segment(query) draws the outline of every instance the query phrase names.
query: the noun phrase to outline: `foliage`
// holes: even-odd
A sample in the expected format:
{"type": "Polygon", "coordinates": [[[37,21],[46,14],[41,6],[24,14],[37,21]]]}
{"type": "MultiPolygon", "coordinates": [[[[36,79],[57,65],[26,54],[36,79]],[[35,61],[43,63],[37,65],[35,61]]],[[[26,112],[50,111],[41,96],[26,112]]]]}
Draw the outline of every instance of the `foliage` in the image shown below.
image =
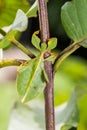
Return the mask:
{"type": "MultiPolygon", "coordinates": [[[[38,50],[38,54],[36,55],[28,49],[23,46],[20,42],[15,39],[16,35],[18,32],[22,32],[26,30],[28,25],[28,18],[35,17],[37,16],[38,5],[38,1],[36,0],[34,4],[31,7],[26,13],[20,9],[17,12],[13,22],[8,21],[2,24],[1,24],[0,33],[1,33],[0,38],[0,48],[6,48],[12,44],[12,43],[22,50],[23,52],[29,56],[29,60],[20,59],[16,59],[12,60],[11,59],[9,63],[8,60],[4,61],[2,59],[1,63],[0,61],[1,67],[13,65],[18,65],[18,73],[16,81],[17,85],[17,89],[20,99],[21,97],[22,102],[27,102],[39,95],[41,94],[44,89],[47,82],[50,82],[44,68],[44,65],[45,61],[50,61],[53,63],[53,67],[54,77],[58,70],[61,63],[72,53],[81,46],[87,47],[86,43],[87,35],[87,17],[86,19],[87,10],[86,3],[87,5],[87,0],[73,0],[64,4],[61,10],[61,15],[62,23],[67,34],[73,41],[73,44],[72,44],[59,54],[55,54],[52,50],[56,48],[57,44],[57,38],[52,38],[48,39],[47,43],[41,43],[41,41],[39,37],[39,31],[34,32],[32,36],[32,43],[34,47],[38,50]],[[48,58],[44,58],[44,54],[48,51],[50,52],[50,56],[48,58]],[[10,22],[10,25],[6,27],[1,27],[4,25],[9,24],[10,22]]],[[[68,130],[74,127],[78,128],[79,118],[79,110],[77,101],[82,97],[85,95],[86,91],[83,90],[85,89],[76,86],[74,91],[73,89],[70,99],[67,104],[62,107],[63,108],[60,112],[59,107],[56,107],[56,129],[61,130],[68,130]],[[78,95],[81,94],[80,96],[78,95]]],[[[19,103],[15,104],[10,123],[9,130],[13,130],[12,124],[15,119],[14,114],[15,113],[18,119],[20,115],[19,115],[18,111],[23,112],[21,116],[22,124],[20,127],[20,121],[18,121],[19,125],[19,126],[18,130],[30,129],[32,123],[32,130],[36,129],[41,130],[45,129],[44,128],[44,123],[42,124],[40,123],[45,121],[44,116],[44,114],[42,106],[40,104],[41,108],[35,107],[35,101],[33,106],[33,104],[31,105],[27,104],[27,106],[19,103]],[[28,114],[26,113],[29,113],[25,121],[24,123],[24,116],[28,114]],[[31,118],[31,122],[27,123],[27,119],[31,118]],[[40,109],[41,111],[36,112],[38,111],[36,110],[40,109]],[[37,115],[42,114],[40,117],[37,115]],[[36,121],[33,119],[37,119],[36,121]]],[[[6,3],[1,2],[1,12],[1,23],[6,14],[2,12],[3,10],[7,10],[9,11],[8,7],[12,5],[17,3],[19,6],[23,5],[23,9],[24,9],[25,5],[21,2],[25,2],[26,6],[26,8],[29,7],[29,6],[26,1],[14,1],[13,2],[9,0],[9,5],[7,0],[6,3]],[[8,6],[4,8],[5,3],[8,6]]],[[[81,78],[82,80],[82,76],[85,77],[85,76],[80,73],[81,70],[80,68],[78,73],[78,71],[74,72],[79,75],[79,73],[81,74],[81,78]]],[[[65,69],[65,65],[63,71],[70,71],[67,69],[65,69]]],[[[54,78],[55,83],[53,84],[58,84],[56,78],[56,82],[54,78]]],[[[14,127],[14,129],[16,129],[17,130],[18,129],[14,127]]],[[[75,79],[75,74],[74,77],[75,79]]]]}
{"type": "Polygon", "coordinates": [[[72,2],[68,2],[62,7],[62,11],[61,16],[64,27],[66,31],[69,36],[73,41],[78,42],[84,41],[87,37],[87,20],[85,15],[86,15],[87,6],[86,5],[87,1],[85,0],[84,1],[78,0],[73,0],[72,2]]]}
{"type": "Polygon", "coordinates": [[[19,8],[26,12],[30,6],[26,0],[1,0],[0,3],[0,28],[4,26],[7,26],[12,23],[13,19],[14,21],[15,14],[19,8]]]}
{"type": "MultiPolygon", "coordinates": [[[[27,130],[29,129],[27,128],[32,128],[30,129],[34,130],[35,128],[39,130],[44,130],[45,124],[43,123],[45,119],[43,105],[43,101],[42,103],[39,99],[39,101],[33,101],[33,102],[28,104],[28,105],[23,106],[22,104],[18,103],[14,107],[13,112],[11,116],[11,119],[9,129],[18,130],[18,129],[23,130],[24,130],[25,127],[26,129],[27,130]],[[11,128],[14,126],[11,125],[15,122],[14,121],[18,123],[19,125],[14,127],[15,128],[11,128]],[[21,126],[21,124],[20,120],[17,120],[20,115],[21,112],[21,121],[23,122],[21,126]],[[31,117],[31,121],[30,122],[26,122],[30,119],[31,117]],[[36,104],[36,107],[34,107],[34,104],[36,104]],[[26,119],[23,118],[26,116],[26,119]],[[17,116],[15,119],[15,115],[17,116]],[[29,115],[26,114],[29,113],[29,115]],[[36,121],[34,120],[37,119],[36,121]],[[20,114],[19,112],[20,110],[20,114]],[[39,118],[38,116],[39,114],[39,118]],[[24,121],[25,120],[27,121],[24,121]]],[[[71,128],[73,124],[76,128],[77,124],[76,122],[78,122],[79,118],[78,110],[75,97],[75,92],[73,92],[69,102],[60,106],[60,107],[56,107],[56,129],[60,129],[61,127],[62,126],[63,126],[62,130],[66,128],[66,127],[71,128]],[[71,115],[72,113],[72,117],[71,119],[71,115]],[[78,117],[76,116],[78,113],[78,117]],[[61,109],[59,108],[61,107],[61,109]],[[59,117],[61,118],[58,118],[59,117]],[[66,124],[68,125],[65,125],[66,124]]]]}

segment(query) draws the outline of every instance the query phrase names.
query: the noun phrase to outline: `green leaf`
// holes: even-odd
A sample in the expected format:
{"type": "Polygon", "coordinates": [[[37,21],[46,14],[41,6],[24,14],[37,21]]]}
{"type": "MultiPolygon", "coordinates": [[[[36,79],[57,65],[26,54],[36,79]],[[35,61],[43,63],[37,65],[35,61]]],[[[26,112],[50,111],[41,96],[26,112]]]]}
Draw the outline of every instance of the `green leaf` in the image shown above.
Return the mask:
{"type": "Polygon", "coordinates": [[[11,30],[11,25],[9,26],[5,26],[7,27],[0,28],[0,39],[4,39],[3,38],[6,34],[7,33],[11,30]]]}
{"type": "Polygon", "coordinates": [[[26,15],[23,11],[19,9],[17,12],[16,16],[11,28],[13,30],[17,30],[21,32],[26,30],[28,25],[28,19],[26,15]]]}
{"type": "Polygon", "coordinates": [[[2,26],[7,26],[11,24],[15,17],[15,15],[18,9],[22,9],[25,13],[30,7],[30,6],[28,2],[26,1],[28,0],[0,0],[0,28],[4,27],[2,26]]]}
{"type": "Polygon", "coordinates": [[[82,42],[78,43],[85,48],[87,48],[87,39],[85,40],[83,40],[82,42]]]}
{"type": "Polygon", "coordinates": [[[38,0],[35,0],[34,4],[33,4],[26,14],[29,18],[33,17],[37,17],[38,4],[38,0]]]}
{"type": "Polygon", "coordinates": [[[50,38],[48,42],[48,48],[46,49],[50,50],[54,49],[57,45],[57,38],[50,38]]]}
{"type": "MultiPolygon", "coordinates": [[[[26,130],[24,129],[29,130],[29,129],[36,130],[45,130],[45,123],[44,106],[44,101],[40,99],[37,100],[33,100],[33,101],[26,104],[27,105],[23,104],[17,102],[15,103],[11,113],[11,117],[10,118],[8,130],[26,130]]],[[[80,90],[79,94],[78,92],[79,88],[77,86],[77,91],[75,88],[74,91],[73,90],[72,95],[70,99],[68,103],[65,103],[61,105],[56,107],[55,110],[56,121],[55,126],[56,124],[56,130],[62,130],[60,129],[69,130],[67,129],[63,129],[69,126],[72,127],[77,126],[79,119],[79,115],[76,114],[79,114],[78,111],[76,99],[77,97],[77,99],[81,96],[79,95],[82,90],[80,88],[80,90]],[[72,114],[75,119],[71,125],[72,114]],[[69,124],[67,124],[67,118],[70,119],[69,122],[69,124]],[[62,121],[60,121],[59,125],[58,123],[59,119],[62,119],[62,121]],[[79,96],[75,96],[76,94],[77,92],[78,94],[77,95],[79,96]],[[69,113],[71,113],[70,116],[69,118],[69,113]],[[74,97],[72,98],[73,95],[74,97]],[[74,117],[77,116],[76,118],[74,117]],[[60,127],[58,126],[61,125],[60,127]],[[74,115],[75,113],[76,115],[74,115]],[[77,119],[78,117],[78,121],[77,119]],[[62,115],[62,118],[61,117],[62,115]]],[[[85,101],[87,99],[86,97],[85,101]]],[[[86,107],[85,110],[86,112],[86,107]]]]}
{"type": "Polygon", "coordinates": [[[11,42],[6,38],[4,38],[4,39],[0,41],[0,48],[4,49],[11,45],[11,42]]]}
{"type": "Polygon", "coordinates": [[[28,64],[23,66],[20,66],[19,68],[19,72],[17,78],[17,88],[19,95],[22,100],[22,102],[26,102],[34,98],[42,92],[45,86],[45,82],[43,72],[44,62],[43,64],[43,59],[42,57],[44,56],[40,55],[42,56],[38,56],[37,58],[30,60],[28,64]]]}
{"type": "Polygon", "coordinates": [[[0,48],[4,48],[2,49],[8,48],[11,44],[10,39],[9,41],[9,37],[14,36],[15,36],[16,32],[17,31],[11,31],[4,37],[3,38],[0,42],[0,48]]]}
{"type": "Polygon", "coordinates": [[[0,48],[6,48],[11,45],[11,42],[9,40],[11,39],[8,37],[15,36],[16,32],[19,31],[21,32],[22,31],[26,30],[28,23],[28,19],[23,11],[19,9],[17,12],[16,17],[13,23],[9,26],[3,27],[2,30],[3,30],[7,33],[6,36],[4,36],[0,35],[0,39],[2,39],[0,42],[0,48]],[[15,31],[16,30],[18,31],[15,31]]]}
{"type": "Polygon", "coordinates": [[[36,35],[39,34],[39,31],[35,31],[37,32],[34,32],[32,36],[32,40],[31,40],[33,45],[39,50],[41,49],[40,46],[40,41],[41,41],[39,37],[36,35]]]}
{"type": "MultiPolygon", "coordinates": [[[[33,4],[29,10],[28,10],[26,14],[29,18],[33,17],[37,17],[38,5],[38,0],[35,0],[34,4],[33,4]]],[[[46,0],[47,2],[49,1],[47,0],[46,0]]]]}
{"type": "Polygon", "coordinates": [[[62,8],[61,15],[62,23],[67,34],[73,41],[78,42],[83,40],[87,38],[87,0],[73,0],[70,2],[65,3],[63,7],[62,8]]]}
{"type": "Polygon", "coordinates": [[[75,87],[74,89],[77,100],[78,101],[80,101],[83,97],[87,95],[87,88],[82,86],[80,87],[75,87]]]}
{"type": "Polygon", "coordinates": [[[56,125],[57,123],[56,128],[57,129],[64,130],[68,130],[73,127],[77,127],[78,126],[79,118],[79,112],[77,104],[77,99],[76,101],[77,98],[75,92],[75,90],[74,90],[71,95],[69,102],[66,104],[65,103],[59,111],[59,108],[57,113],[56,114],[56,119],[57,117],[56,122],[57,120],[56,125]]]}
{"type": "Polygon", "coordinates": [[[22,104],[18,102],[15,103],[11,113],[10,122],[9,120],[8,130],[45,130],[45,121],[44,116],[45,118],[44,113],[44,108],[43,110],[44,106],[44,102],[43,102],[39,100],[33,100],[33,101],[28,103],[27,105],[23,104],[22,104]]]}

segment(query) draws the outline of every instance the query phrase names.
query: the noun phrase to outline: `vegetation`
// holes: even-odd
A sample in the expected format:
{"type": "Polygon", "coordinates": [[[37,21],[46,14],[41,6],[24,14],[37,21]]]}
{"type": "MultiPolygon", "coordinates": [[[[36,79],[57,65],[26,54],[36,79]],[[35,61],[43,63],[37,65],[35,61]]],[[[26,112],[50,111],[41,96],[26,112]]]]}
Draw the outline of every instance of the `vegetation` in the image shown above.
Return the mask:
{"type": "MultiPolygon", "coordinates": [[[[82,60],[80,61],[78,57],[76,58],[68,58],[66,61],[65,59],[71,54],[75,51],[82,46],[86,48],[87,47],[86,43],[87,35],[87,16],[86,18],[87,10],[87,0],[73,0],[64,4],[61,9],[61,18],[62,24],[68,37],[73,41],[69,46],[62,51],[55,53],[55,49],[58,43],[58,39],[55,37],[50,38],[49,26],[47,10],[47,2],[51,1],[40,0],[36,0],[34,4],[30,7],[26,0],[20,1],[13,1],[7,0],[4,4],[1,0],[2,7],[0,12],[1,16],[0,39],[0,49],[7,49],[13,44],[24,52],[29,58],[28,60],[22,59],[2,59],[0,62],[0,67],[13,66],[18,66],[18,74],[16,79],[17,91],[20,99],[22,103],[19,101],[15,102],[8,125],[8,130],[26,130],[30,129],[35,130],[35,129],[42,130],[46,129],[47,130],[70,130],[81,129],[86,130],[86,123],[83,129],[82,123],[83,119],[83,114],[84,113],[80,114],[82,110],[86,111],[84,108],[84,104],[82,104],[83,100],[85,102],[87,97],[86,96],[87,91],[86,86],[87,82],[86,80],[87,76],[86,71],[86,61],[82,60]],[[31,41],[33,46],[35,47],[36,51],[28,49],[19,42],[17,38],[19,34],[27,29],[28,23],[28,18],[37,17],[37,12],[38,10],[40,30],[37,30],[33,33],[31,41]],[[21,8],[20,7],[24,10],[18,9],[15,17],[13,22],[9,26],[5,26],[10,23],[5,15],[4,10],[9,10],[8,7],[11,7],[11,3],[19,5],[15,7],[21,8]],[[4,16],[8,20],[4,22],[3,21],[4,16]],[[24,12],[28,7],[28,11],[26,13],[24,12]],[[44,101],[45,103],[45,111],[44,108],[44,101]],[[60,106],[58,106],[62,103],[65,103],[60,106]],[[70,86],[76,86],[73,88],[70,86]],[[55,107],[55,112],[53,111],[55,107]],[[65,60],[63,64],[62,63],[65,60]],[[44,91],[44,97],[43,93],[44,91]],[[54,103],[55,100],[55,105],[54,103]]],[[[14,89],[9,88],[9,93],[13,95],[9,95],[8,101],[10,105],[8,108],[8,113],[10,113],[11,106],[12,100],[17,100],[17,95],[14,89]]],[[[1,90],[6,97],[7,92],[3,91],[2,87],[1,90]]],[[[3,128],[1,129],[5,130],[7,126],[3,128]]],[[[1,98],[3,101],[3,94],[1,98]]],[[[12,18],[12,20],[14,16],[14,12],[12,18]]],[[[10,21],[10,15],[9,18],[10,21]]],[[[6,105],[7,107],[7,102],[6,105]]]]}

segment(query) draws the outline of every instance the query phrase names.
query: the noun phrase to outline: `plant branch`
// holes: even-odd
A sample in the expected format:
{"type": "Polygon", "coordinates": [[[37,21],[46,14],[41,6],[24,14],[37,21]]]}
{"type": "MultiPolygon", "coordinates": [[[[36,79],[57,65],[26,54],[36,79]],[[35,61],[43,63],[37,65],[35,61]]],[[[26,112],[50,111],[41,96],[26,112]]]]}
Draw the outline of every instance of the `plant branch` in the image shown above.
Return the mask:
{"type": "Polygon", "coordinates": [[[6,34],[6,32],[2,29],[0,27],[0,35],[1,33],[4,37],[6,34]]]}
{"type": "Polygon", "coordinates": [[[41,39],[43,43],[46,43],[50,36],[49,30],[48,17],[47,8],[47,4],[45,0],[38,0],[39,12],[39,19],[40,23],[39,21],[41,34],[41,39]]]}
{"type": "MultiPolygon", "coordinates": [[[[20,49],[31,58],[35,58],[35,56],[36,55],[32,54],[32,52],[23,46],[20,42],[16,40],[14,36],[9,36],[9,40],[20,49]]],[[[6,36],[6,34],[7,34],[4,30],[0,29],[0,33],[4,36],[6,36]]]]}
{"type": "Polygon", "coordinates": [[[10,39],[10,41],[20,49],[31,58],[35,58],[35,56],[34,53],[33,55],[31,51],[26,48],[18,41],[13,37],[8,38],[10,39]]]}
{"type": "MultiPolygon", "coordinates": [[[[53,72],[52,63],[49,61],[45,61],[44,66],[46,72],[49,80],[46,84],[46,86],[44,91],[45,105],[45,114],[46,126],[46,130],[55,130],[55,126],[54,113],[54,99],[53,88],[54,90],[53,86],[54,87],[53,83],[54,79],[53,76],[53,72]]],[[[45,0],[38,0],[38,5],[39,15],[40,31],[41,37],[41,41],[44,45],[45,42],[47,45],[47,42],[50,36],[49,31],[48,19],[47,10],[47,4],[45,0]]],[[[44,58],[46,58],[50,56],[50,52],[46,52],[44,56],[44,58]]]]}
{"type": "Polygon", "coordinates": [[[69,46],[62,51],[58,56],[55,61],[54,66],[54,71],[55,73],[58,69],[61,63],[71,54],[79,48],[80,48],[80,47],[79,43],[75,43],[75,42],[69,46]]]}
{"type": "Polygon", "coordinates": [[[26,62],[28,62],[26,60],[16,59],[8,59],[4,60],[1,60],[0,63],[0,68],[6,67],[9,66],[18,66],[25,63],[26,62]]]}

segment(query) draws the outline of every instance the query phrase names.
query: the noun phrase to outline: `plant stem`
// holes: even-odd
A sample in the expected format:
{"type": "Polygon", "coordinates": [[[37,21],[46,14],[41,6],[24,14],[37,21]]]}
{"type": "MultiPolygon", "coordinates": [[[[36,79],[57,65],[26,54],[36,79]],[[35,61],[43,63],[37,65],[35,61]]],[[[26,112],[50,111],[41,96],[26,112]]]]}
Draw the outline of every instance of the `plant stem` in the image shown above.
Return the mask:
{"type": "Polygon", "coordinates": [[[58,69],[61,63],[71,54],[79,48],[80,48],[80,47],[79,43],[75,43],[75,42],[69,46],[62,51],[58,56],[55,61],[54,66],[54,71],[55,73],[58,69]]]}
{"type": "Polygon", "coordinates": [[[49,29],[48,19],[47,8],[47,4],[45,0],[38,0],[39,10],[39,20],[40,22],[39,23],[40,25],[41,37],[42,42],[46,43],[50,36],[49,29]]]}
{"type": "MultiPolygon", "coordinates": [[[[32,52],[23,46],[20,42],[16,40],[14,36],[10,36],[9,39],[10,41],[20,49],[31,58],[35,58],[35,56],[36,55],[32,54],[32,52]]],[[[6,34],[7,34],[4,30],[0,29],[0,33],[4,36],[6,36],[6,34]]]]}
{"type": "Polygon", "coordinates": [[[1,33],[4,37],[6,34],[6,32],[2,29],[0,27],[0,35],[1,33]]]}
{"type": "MultiPolygon", "coordinates": [[[[48,76],[49,81],[46,83],[46,86],[44,91],[45,105],[45,114],[46,126],[46,130],[55,130],[55,126],[54,113],[54,100],[53,87],[54,87],[53,83],[54,79],[53,76],[53,72],[52,63],[49,61],[45,61],[44,66],[46,72],[48,76]]],[[[41,42],[44,43],[42,44],[47,43],[48,40],[50,36],[49,33],[48,17],[47,12],[47,4],[45,0],[38,0],[38,3],[39,17],[40,30],[41,36],[41,42]]],[[[44,56],[44,58],[46,58],[50,56],[50,52],[46,52],[44,56]]]]}
{"type": "Polygon", "coordinates": [[[13,37],[11,37],[9,38],[11,42],[19,48],[26,54],[31,58],[35,58],[35,57],[34,53],[33,55],[31,51],[26,48],[18,41],[13,37]]]}
{"type": "Polygon", "coordinates": [[[18,66],[25,63],[26,61],[27,60],[15,59],[8,59],[4,60],[1,60],[0,63],[0,68],[10,66],[18,66]]]}

